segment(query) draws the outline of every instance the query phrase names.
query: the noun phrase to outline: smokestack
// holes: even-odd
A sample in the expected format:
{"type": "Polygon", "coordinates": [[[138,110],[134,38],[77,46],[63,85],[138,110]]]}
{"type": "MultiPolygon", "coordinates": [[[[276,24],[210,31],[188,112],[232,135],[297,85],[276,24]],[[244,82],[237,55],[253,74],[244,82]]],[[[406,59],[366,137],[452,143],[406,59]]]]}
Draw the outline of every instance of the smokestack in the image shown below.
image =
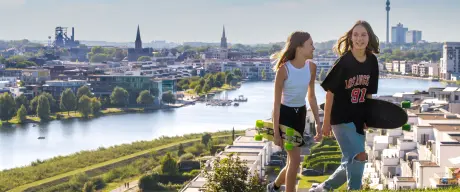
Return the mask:
{"type": "Polygon", "coordinates": [[[71,40],[74,41],[74,27],[72,27],[72,33],[71,40]]]}

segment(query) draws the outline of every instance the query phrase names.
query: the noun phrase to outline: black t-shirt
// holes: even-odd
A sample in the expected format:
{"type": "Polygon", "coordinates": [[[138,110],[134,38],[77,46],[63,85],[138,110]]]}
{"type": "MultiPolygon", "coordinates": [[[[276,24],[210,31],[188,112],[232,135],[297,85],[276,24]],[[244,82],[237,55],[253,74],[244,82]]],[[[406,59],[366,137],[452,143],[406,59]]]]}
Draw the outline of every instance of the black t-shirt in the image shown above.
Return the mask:
{"type": "Polygon", "coordinates": [[[371,53],[367,53],[366,60],[362,63],[357,60],[349,50],[337,60],[334,65],[321,85],[325,91],[330,91],[334,94],[334,98],[331,113],[331,125],[354,122],[357,133],[364,134],[363,126],[364,124],[364,103],[366,98],[366,94],[376,94],[378,89],[379,68],[377,59],[375,55],[371,53]]]}

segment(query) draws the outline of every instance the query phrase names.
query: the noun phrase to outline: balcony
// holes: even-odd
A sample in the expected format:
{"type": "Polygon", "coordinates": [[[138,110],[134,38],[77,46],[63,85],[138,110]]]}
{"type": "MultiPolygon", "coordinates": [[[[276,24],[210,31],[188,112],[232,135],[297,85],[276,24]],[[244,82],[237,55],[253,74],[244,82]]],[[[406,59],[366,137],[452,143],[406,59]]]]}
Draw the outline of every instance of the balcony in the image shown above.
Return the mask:
{"type": "Polygon", "coordinates": [[[437,188],[444,187],[448,187],[458,185],[458,179],[453,177],[451,173],[443,172],[441,173],[434,173],[434,177],[430,178],[430,180],[432,187],[437,188]]]}

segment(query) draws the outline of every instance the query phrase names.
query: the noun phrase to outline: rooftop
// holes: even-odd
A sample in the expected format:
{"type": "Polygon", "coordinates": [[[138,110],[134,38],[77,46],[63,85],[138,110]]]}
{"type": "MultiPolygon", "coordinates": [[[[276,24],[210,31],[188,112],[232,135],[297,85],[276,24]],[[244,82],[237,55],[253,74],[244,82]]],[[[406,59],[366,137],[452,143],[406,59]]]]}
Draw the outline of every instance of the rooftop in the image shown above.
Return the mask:
{"type": "Polygon", "coordinates": [[[388,136],[375,136],[374,138],[374,142],[377,143],[382,143],[386,144],[389,143],[388,138],[388,136]]]}
{"type": "Polygon", "coordinates": [[[397,182],[415,182],[415,179],[412,177],[395,177],[397,182]]]}
{"type": "Polygon", "coordinates": [[[438,167],[440,166],[435,163],[436,162],[427,161],[418,161],[422,167],[438,167]]]}
{"type": "Polygon", "coordinates": [[[446,114],[442,113],[417,113],[417,116],[423,120],[452,120],[452,119],[456,120],[460,119],[455,115],[453,115],[448,118],[446,118],[446,114]]]}
{"type": "Polygon", "coordinates": [[[460,132],[460,123],[458,124],[430,124],[434,127],[432,128],[439,130],[437,131],[446,132],[460,132]]]}
{"type": "Polygon", "coordinates": [[[222,155],[228,155],[232,153],[233,153],[238,156],[258,156],[259,154],[259,152],[228,152],[224,151],[223,153],[222,151],[222,155]]]}

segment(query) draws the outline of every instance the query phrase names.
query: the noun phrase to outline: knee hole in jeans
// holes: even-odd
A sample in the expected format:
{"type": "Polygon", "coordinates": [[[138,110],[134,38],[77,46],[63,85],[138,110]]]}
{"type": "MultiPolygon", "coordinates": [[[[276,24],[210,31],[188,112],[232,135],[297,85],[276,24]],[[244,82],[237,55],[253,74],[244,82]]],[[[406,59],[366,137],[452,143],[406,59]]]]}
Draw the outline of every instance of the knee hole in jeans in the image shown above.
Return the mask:
{"type": "Polygon", "coordinates": [[[363,162],[367,161],[367,154],[364,152],[359,152],[361,153],[356,154],[353,159],[354,161],[363,162]]]}

